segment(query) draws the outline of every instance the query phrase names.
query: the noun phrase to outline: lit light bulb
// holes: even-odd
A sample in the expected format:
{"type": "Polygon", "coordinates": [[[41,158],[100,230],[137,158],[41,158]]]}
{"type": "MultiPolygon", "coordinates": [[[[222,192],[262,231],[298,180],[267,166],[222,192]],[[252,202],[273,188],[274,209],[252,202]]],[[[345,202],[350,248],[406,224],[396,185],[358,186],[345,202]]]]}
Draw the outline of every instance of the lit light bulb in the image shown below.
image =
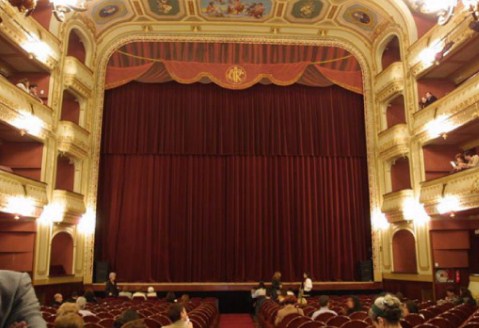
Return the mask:
{"type": "Polygon", "coordinates": [[[431,121],[426,125],[426,129],[430,137],[434,138],[439,136],[443,136],[444,139],[446,139],[448,131],[449,133],[454,128],[445,115],[442,115],[431,121]]]}
{"type": "Polygon", "coordinates": [[[30,217],[34,215],[36,209],[34,200],[30,198],[22,196],[15,196],[13,197],[9,197],[7,201],[7,205],[5,209],[5,212],[14,214],[14,217],[17,221],[21,217],[30,217]]]}
{"type": "Polygon", "coordinates": [[[375,209],[372,214],[372,225],[374,230],[387,230],[389,227],[389,223],[384,213],[382,213],[380,209],[375,209]]]}
{"type": "Polygon", "coordinates": [[[78,225],[78,228],[79,232],[85,235],[90,235],[94,233],[95,229],[96,217],[94,211],[91,209],[87,209],[86,213],[82,216],[78,225]]]}
{"type": "Polygon", "coordinates": [[[437,209],[440,214],[445,214],[449,213],[451,217],[454,217],[456,212],[460,209],[460,201],[458,197],[456,196],[449,195],[442,198],[437,206],[437,209]]]}
{"type": "Polygon", "coordinates": [[[41,215],[39,219],[39,223],[43,225],[50,225],[51,223],[62,222],[64,213],[65,209],[62,205],[56,203],[52,203],[45,206],[41,215]]]}
{"type": "Polygon", "coordinates": [[[430,218],[427,213],[425,209],[423,204],[412,198],[407,198],[403,204],[403,211],[405,219],[410,221],[414,221],[414,223],[419,225],[423,225],[428,222],[429,222],[430,218]]]}

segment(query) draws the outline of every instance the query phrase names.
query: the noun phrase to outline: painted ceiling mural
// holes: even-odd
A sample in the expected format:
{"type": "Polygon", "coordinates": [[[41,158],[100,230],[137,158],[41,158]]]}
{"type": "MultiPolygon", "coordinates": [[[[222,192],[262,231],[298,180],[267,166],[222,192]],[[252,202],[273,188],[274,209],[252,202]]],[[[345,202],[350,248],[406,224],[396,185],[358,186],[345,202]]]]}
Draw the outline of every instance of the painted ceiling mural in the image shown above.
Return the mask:
{"type": "MultiPolygon", "coordinates": [[[[97,36],[109,29],[122,24],[139,24],[158,23],[175,21],[186,24],[193,22],[206,23],[210,22],[215,23],[247,24],[257,22],[279,26],[318,27],[326,30],[332,28],[347,28],[354,31],[371,42],[379,33],[392,19],[389,15],[371,1],[334,0],[185,0],[97,0],[90,4],[87,12],[83,14],[94,25],[97,36]]],[[[240,24],[237,31],[241,31],[240,24]]]]}

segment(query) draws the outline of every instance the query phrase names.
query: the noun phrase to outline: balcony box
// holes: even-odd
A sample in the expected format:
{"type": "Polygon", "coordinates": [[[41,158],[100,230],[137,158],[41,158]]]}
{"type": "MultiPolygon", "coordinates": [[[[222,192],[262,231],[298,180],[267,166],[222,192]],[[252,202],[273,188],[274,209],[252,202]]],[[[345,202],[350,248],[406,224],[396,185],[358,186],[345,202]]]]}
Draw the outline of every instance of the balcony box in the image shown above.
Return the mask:
{"type": "Polygon", "coordinates": [[[375,89],[378,96],[378,100],[381,102],[385,101],[393,96],[402,92],[404,88],[404,70],[402,62],[395,62],[388,67],[376,76],[375,89]]]}
{"type": "Polygon", "coordinates": [[[17,174],[2,170],[0,170],[0,208],[6,208],[9,198],[14,197],[25,197],[29,198],[33,201],[36,208],[34,215],[37,218],[41,213],[43,206],[48,202],[46,188],[46,183],[41,182],[17,175],[17,174]]]}
{"type": "Polygon", "coordinates": [[[94,86],[93,75],[92,71],[76,58],[69,56],[65,58],[64,75],[64,81],[65,87],[73,91],[77,95],[85,99],[89,98],[94,86]]]}
{"type": "Polygon", "coordinates": [[[74,192],[63,190],[54,190],[53,192],[52,203],[56,204],[61,206],[64,212],[64,221],[68,222],[73,224],[78,222],[79,218],[85,213],[86,209],[83,195],[74,192]]]}
{"type": "Polygon", "coordinates": [[[409,152],[409,147],[410,137],[407,125],[405,124],[398,124],[386,130],[381,132],[379,135],[378,147],[380,156],[385,160],[394,158],[405,155],[409,152]]]}
{"type": "Polygon", "coordinates": [[[58,149],[62,152],[77,159],[84,159],[88,156],[89,150],[89,139],[90,133],[86,130],[78,125],[72,122],[66,121],[60,121],[58,126],[57,137],[58,145],[58,149]]]}
{"type": "Polygon", "coordinates": [[[439,214],[437,207],[443,196],[453,196],[458,198],[460,203],[458,210],[469,210],[479,207],[479,167],[470,169],[433,180],[422,182],[420,200],[424,205],[429,215],[435,215],[439,214]]]}
{"type": "Polygon", "coordinates": [[[412,189],[406,189],[395,192],[388,193],[383,196],[383,200],[382,211],[387,217],[389,222],[392,223],[407,220],[404,216],[403,209],[405,201],[414,197],[414,193],[412,189]]]}

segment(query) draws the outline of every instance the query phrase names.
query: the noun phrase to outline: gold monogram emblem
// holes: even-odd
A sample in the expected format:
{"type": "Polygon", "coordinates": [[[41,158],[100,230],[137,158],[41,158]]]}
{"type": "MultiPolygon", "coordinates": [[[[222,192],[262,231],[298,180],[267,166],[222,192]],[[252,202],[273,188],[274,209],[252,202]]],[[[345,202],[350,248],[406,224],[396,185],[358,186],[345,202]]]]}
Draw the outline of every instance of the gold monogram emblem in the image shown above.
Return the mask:
{"type": "Polygon", "coordinates": [[[238,84],[242,82],[246,79],[246,71],[243,67],[236,65],[235,65],[227,69],[225,75],[226,79],[230,82],[236,84],[238,84]]]}

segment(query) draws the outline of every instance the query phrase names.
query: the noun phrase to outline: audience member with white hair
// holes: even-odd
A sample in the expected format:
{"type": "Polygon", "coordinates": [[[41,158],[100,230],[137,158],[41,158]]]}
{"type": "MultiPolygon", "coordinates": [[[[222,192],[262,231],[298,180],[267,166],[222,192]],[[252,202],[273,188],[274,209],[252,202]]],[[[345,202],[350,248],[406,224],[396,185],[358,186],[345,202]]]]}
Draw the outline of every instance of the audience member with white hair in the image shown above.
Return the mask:
{"type": "Polygon", "coordinates": [[[76,302],[77,305],[79,310],[78,311],[82,317],[89,316],[94,316],[94,314],[90,311],[86,309],[86,307],[87,301],[85,297],[78,297],[77,301],[76,302]]]}
{"type": "Polygon", "coordinates": [[[147,290],[147,295],[145,295],[149,298],[156,298],[157,296],[157,294],[154,288],[155,287],[149,286],[147,290]]]}
{"type": "Polygon", "coordinates": [[[107,297],[118,297],[119,295],[120,289],[117,284],[116,278],[116,274],[115,272],[111,272],[109,275],[109,280],[106,282],[105,291],[107,297]]]}

